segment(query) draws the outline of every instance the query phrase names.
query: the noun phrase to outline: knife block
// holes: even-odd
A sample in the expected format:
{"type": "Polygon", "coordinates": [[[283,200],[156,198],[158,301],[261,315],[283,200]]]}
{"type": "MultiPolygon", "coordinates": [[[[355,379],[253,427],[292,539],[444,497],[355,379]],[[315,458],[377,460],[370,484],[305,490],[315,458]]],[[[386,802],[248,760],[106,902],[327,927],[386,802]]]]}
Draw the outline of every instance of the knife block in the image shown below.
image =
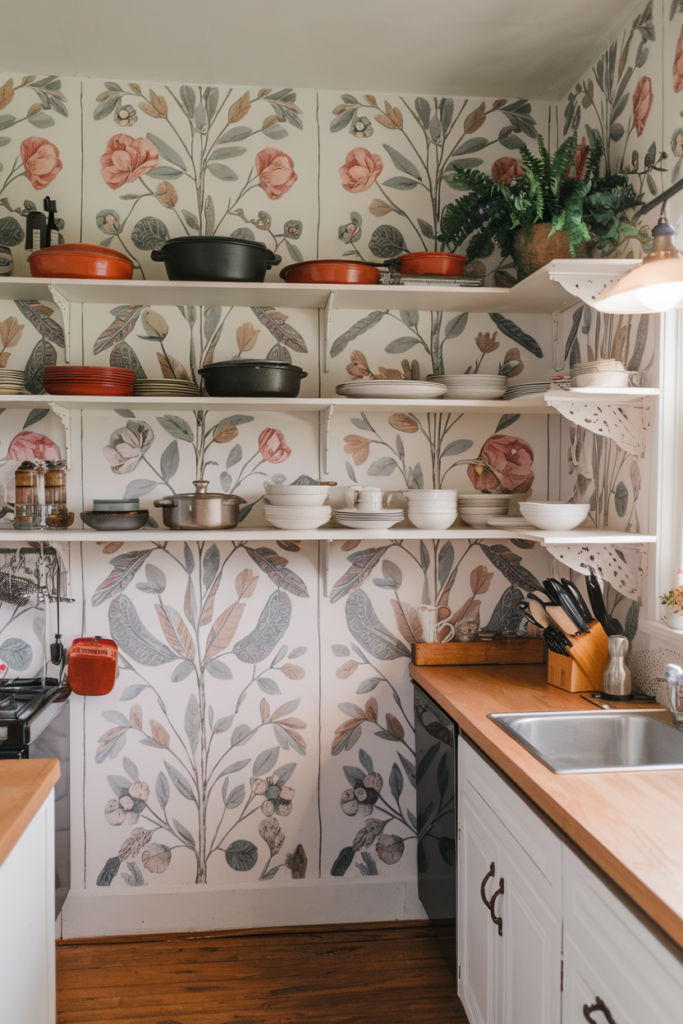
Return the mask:
{"type": "Polygon", "coordinates": [[[547,678],[548,684],[570,692],[577,692],[592,691],[596,689],[596,685],[592,684],[576,662],[570,657],[564,656],[548,650],[548,673],[547,678]]]}
{"type": "Polygon", "coordinates": [[[578,692],[601,689],[603,673],[609,662],[608,638],[602,626],[596,620],[588,623],[590,632],[571,637],[572,648],[568,650],[569,658],[549,651],[548,666],[548,684],[573,692],[578,692]]]}

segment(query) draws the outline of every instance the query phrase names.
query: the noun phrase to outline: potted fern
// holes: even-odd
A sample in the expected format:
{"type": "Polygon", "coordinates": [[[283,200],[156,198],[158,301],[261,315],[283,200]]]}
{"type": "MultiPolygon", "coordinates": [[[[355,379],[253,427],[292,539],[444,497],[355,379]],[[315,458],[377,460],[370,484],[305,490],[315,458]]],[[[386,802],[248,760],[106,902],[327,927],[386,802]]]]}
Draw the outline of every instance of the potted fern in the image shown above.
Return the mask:
{"type": "Polygon", "coordinates": [[[642,203],[625,175],[600,176],[601,145],[577,147],[577,135],[570,136],[551,156],[539,134],[538,139],[539,156],[533,155],[525,144],[520,149],[520,162],[506,157],[495,163],[493,178],[475,169],[456,169],[445,179],[450,186],[466,193],[445,208],[442,218],[439,241],[452,252],[468,241],[466,253],[469,262],[491,253],[495,243],[503,256],[512,260],[520,280],[554,259],[588,255],[590,245],[611,252],[627,235],[638,235],[638,227],[627,219],[626,213],[642,203]]]}

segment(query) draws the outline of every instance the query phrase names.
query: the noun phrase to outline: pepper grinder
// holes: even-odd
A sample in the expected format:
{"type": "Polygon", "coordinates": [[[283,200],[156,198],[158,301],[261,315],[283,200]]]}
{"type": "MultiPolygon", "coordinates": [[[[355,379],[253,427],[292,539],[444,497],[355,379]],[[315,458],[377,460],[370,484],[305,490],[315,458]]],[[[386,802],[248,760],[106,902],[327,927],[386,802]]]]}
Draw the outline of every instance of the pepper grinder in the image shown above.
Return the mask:
{"type": "Polygon", "coordinates": [[[610,655],[610,660],[603,674],[602,681],[602,695],[620,699],[630,697],[632,690],[632,678],[630,670],[624,660],[629,650],[629,639],[622,635],[610,635],[608,639],[608,647],[610,655]]]}

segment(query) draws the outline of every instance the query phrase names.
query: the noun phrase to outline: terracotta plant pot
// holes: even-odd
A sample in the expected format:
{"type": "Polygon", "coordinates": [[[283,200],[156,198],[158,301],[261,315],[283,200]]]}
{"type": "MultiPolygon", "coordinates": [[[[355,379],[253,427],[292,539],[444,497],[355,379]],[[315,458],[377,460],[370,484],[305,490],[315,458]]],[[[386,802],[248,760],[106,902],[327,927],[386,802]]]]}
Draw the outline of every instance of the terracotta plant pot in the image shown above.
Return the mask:
{"type": "MultiPolygon", "coordinates": [[[[549,237],[552,227],[551,223],[537,223],[527,230],[519,229],[515,234],[513,261],[517,270],[519,281],[556,259],[572,259],[569,247],[569,240],[566,232],[556,232],[549,237]]],[[[584,258],[588,256],[588,246],[582,242],[576,249],[576,257],[584,258]]]]}

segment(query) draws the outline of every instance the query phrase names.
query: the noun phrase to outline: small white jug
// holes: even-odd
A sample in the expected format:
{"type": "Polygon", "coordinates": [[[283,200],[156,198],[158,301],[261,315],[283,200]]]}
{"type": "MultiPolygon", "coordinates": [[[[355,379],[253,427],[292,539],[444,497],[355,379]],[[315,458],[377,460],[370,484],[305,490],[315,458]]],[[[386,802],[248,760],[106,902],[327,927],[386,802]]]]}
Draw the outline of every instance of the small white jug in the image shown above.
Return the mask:
{"type": "Polygon", "coordinates": [[[446,608],[450,613],[450,609],[448,605],[434,606],[424,604],[417,606],[417,613],[422,629],[423,637],[423,641],[427,643],[444,643],[451,640],[455,631],[454,625],[443,620],[438,622],[438,615],[441,608],[446,608]],[[439,636],[440,630],[447,629],[447,634],[444,636],[439,636]]]}

